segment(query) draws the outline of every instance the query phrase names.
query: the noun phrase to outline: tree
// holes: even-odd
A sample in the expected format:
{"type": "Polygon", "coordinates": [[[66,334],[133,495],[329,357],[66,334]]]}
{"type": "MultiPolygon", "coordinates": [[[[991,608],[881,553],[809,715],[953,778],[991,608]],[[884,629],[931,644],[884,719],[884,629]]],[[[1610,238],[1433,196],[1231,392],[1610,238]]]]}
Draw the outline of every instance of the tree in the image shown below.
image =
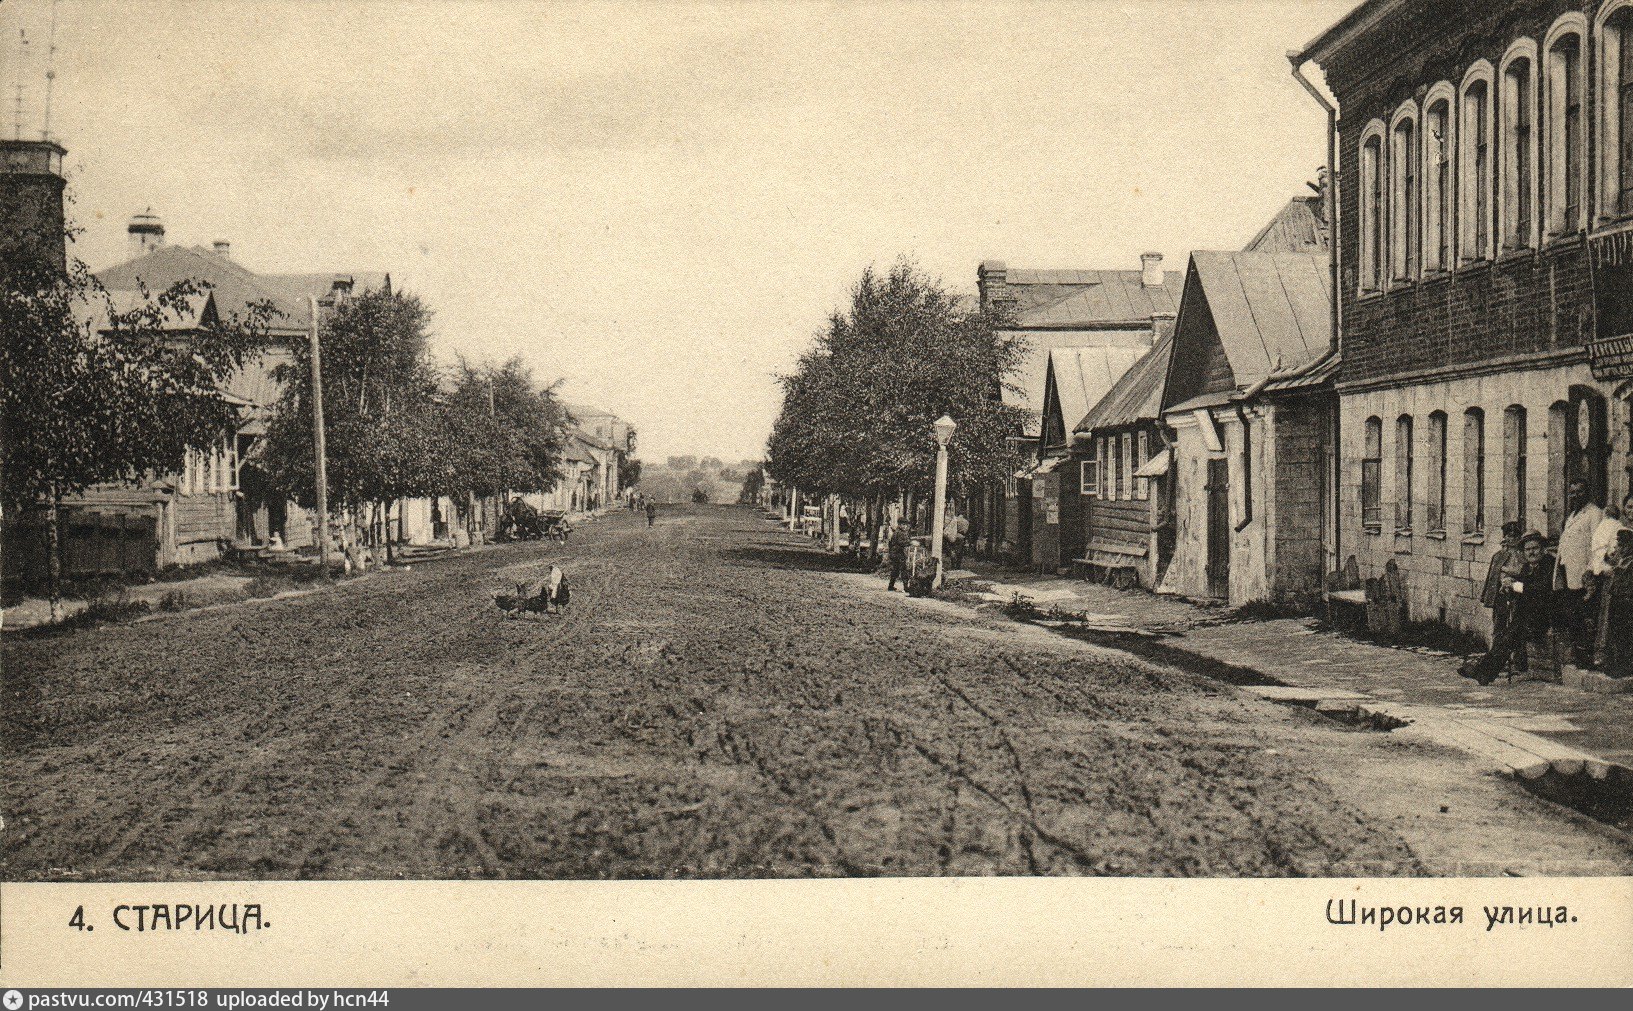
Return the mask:
{"type": "Polygon", "coordinates": [[[1004,316],[967,309],[958,296],[905,260],[882,276],[869,267],[853,288],[848,312],[836,312],[792,374],[781,377],[785,399],[769,442],[768,473],[779,481],[813,494],[839,493],[864,498],[927,490],[933,481],[936,446],[931,433],[934,420],[948,413],[959,425],[949,452],[949,478],[954,485],[999,481],[1019,464],[1007,439],[1023,419],[1021,410],[1004,404],[1001,395],[1021,363],[1025,347],[1004,332],[1004,316]]]}
{"type": "Polygon", "coordinates": [[[27,257],[0,257],[0,490],[9,509],[44,509],[49,593],[54,612],[61,592],[59,517],[62,500],[97,484],[129,482],[182,470],[189,448],[208,447],[238,428],[238,410],[221,392],[246,357],[263,346],[271,306],[253,306],[246,318],[218,319],[202,315],[209,289],[197,282],[181,282],[155,297],[145,290],[116,301],[78,260],[64,269],[27,257]]]}
{"type": "Polygon", "coordinates": [[[757,504],[764,487],[764,472],[760,467],[756,466],[746,472],[738,499],[741,504],[757,504]]]}
{"type": "MultiPolygon", "coordinates": [[[[363,506],[375,506],[373,520],[380,519],[380,507],[400,498],[445,493],[460,483],[452,430],[438,403],[438,374],[428,354],[430,314],[414,295],[373,291],[337,302],[322,313],[321,330],[329,501],[337,510],[353,510],[355,523],[363,506]]],[[[261,463],[273,483],[286,489],[303,505],[315,503],[310,397],[311,391],[310,348],[305,342],[295,342],[292,364],[280,367],[276,376],[285,386],[261,448],[261,463]]]]}
{"type": "Polygon", "coordinates": [[[638,459],[621,453],[618,458],[619,474],[619,487],[630,488],[639,486],[642,474],[642,462],[638,459]]]}
{"type": "Polygon", "coordinates": [[[565,441],[565,413],[551,388],[540,388],[518,357],[499,365],[474,365],[460,358],[452,374],[452,389],[445,397],[443,409],[451,466],[450,481],[441,489],[444,494],[474,494],[487,497],[513,490],[543,490],[557,482],[565,441]]]}

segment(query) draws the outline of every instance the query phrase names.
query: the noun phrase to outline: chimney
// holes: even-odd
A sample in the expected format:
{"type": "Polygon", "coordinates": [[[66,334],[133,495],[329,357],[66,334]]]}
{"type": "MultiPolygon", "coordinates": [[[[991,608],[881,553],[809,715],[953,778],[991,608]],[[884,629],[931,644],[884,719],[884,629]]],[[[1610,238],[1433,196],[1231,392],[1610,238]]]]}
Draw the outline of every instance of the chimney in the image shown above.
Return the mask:
{"type": "Polygon", "coordinates": [[[983,261],[978,268],[978,292],[981,311],[990,311],[1001,305],[1013,305],[1014,299],[1008,292],[1006,263],[1000,261],[983,261]]]}
{"type": "Polygon", "coordinates": [[[51,141],[3,140],[0,144],[0,261],[8,263],[30,261],[51,265],[60,273],[66,270],[66,236],[63,197],[65,181],[62,171],[63,148],[51,141]]]}
{"type": "Polygon", "coordinates": [[[230,259],[230,241],[223,239],[218,239],[213,242],[213,250],[215,254],[225,259],[230,259]]]}
{"type": "Polygon", "coordinates": [[[129,253],[132,259],[140,257],[164,244],[165,229],[161,221],[149,206],[145,211],[133,216],[127,227],[129,238],[129,253]]]}
{"type": "Polygon", "coordinates": [[[1164,283],[1165,277],[1162,268],[1164,258],[1162,253],[1150,252],[1141,255],[1143,286],[1148,288],[1161,287],[1164,283]]]}

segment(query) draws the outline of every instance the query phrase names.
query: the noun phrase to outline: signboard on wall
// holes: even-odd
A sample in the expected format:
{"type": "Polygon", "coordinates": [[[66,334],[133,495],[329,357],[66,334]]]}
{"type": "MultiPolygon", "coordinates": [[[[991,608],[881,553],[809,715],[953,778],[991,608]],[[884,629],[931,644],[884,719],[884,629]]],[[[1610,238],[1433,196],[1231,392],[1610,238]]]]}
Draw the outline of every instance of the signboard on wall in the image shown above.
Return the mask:
{"type": "Polygon", "coordinates": [[[1590,248],[1594,277],[1595,329],[1587,343],[1590,366],[1595,378],[1602,380],[1633,378],[1633,233],[1625,232],[1591,241],[1590,248]]]}

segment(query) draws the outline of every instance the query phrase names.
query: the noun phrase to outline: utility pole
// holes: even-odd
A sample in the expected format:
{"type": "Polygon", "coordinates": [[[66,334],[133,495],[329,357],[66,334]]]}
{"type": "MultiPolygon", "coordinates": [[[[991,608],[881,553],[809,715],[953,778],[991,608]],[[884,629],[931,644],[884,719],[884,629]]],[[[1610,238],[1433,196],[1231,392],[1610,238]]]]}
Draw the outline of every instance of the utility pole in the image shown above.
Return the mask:
{"type": "Polygon", "coordinates": [[[330,541],[329,537],[325,431],[324,427],[321,358],[319,330],[318,303],[315,297],[309,296],[311,375],[316,504],[320,568],[325,578],[329,576],[330,541]]]}

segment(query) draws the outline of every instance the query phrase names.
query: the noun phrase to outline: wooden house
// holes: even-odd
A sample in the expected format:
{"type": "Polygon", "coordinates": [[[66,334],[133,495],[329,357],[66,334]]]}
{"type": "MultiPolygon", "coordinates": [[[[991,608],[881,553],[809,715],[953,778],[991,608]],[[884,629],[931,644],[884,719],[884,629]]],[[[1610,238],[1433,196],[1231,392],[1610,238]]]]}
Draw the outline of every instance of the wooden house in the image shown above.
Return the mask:
{"type": "Polygon", "coordinates": [[[1159,588],[1196,598],[1211,598],[1237,605],[1268,599],[1319,600],[1327,564],[1327,518],[1335,405],[1330,260],[1323,253],[1195,252],[1187,272],[1162,398],[1163,421],[1174,433],[1171,461],[1176,504],[1174,553],[1159,588]]]}

